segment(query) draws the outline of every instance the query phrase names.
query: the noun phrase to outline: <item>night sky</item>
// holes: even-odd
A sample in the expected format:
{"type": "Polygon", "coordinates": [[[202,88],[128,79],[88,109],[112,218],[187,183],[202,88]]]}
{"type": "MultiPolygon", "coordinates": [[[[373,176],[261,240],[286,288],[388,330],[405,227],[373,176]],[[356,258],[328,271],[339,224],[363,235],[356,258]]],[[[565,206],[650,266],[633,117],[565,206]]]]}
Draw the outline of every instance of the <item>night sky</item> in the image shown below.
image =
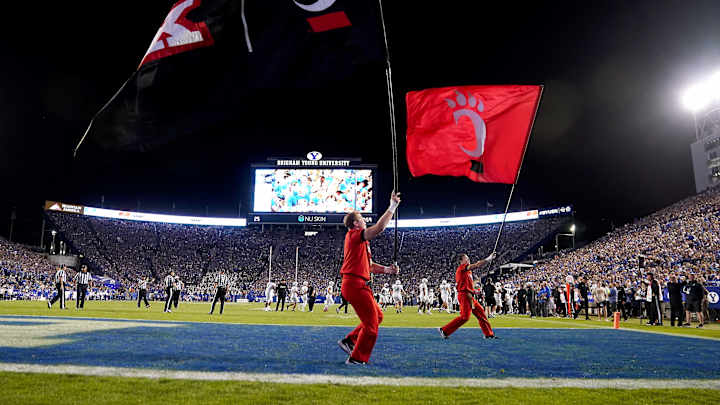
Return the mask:
{"type": "MultiPolygon", "coordinates": [[[[581,239],[592,239],[608,231],[611,221],[618,225],[649,213],[695,193],[688,145],[694,140],[692,115],[680,108],[680,92],[695,80],[720,68],[720,1],[552,2],[506,2],[502,5],[473,1],[385,1],[395,91],[400,153],[400,187],[405,199],[399,215],[406,217],[431,216],[450,216],[454,205],[458,216],[484,213],[487,200],[501,213],[510,186],[477,184],[465,179],[426,176],[412,179],[405,163],[405,92],[422,88],[478,84],[545,84],[545,91],[511,209],[547,207],[559,204],[574,204],[581,239]]],[[[326,91],[271,89],[248,111],[238,111],[234,124],[182,139],[157,151],[143,154],[87,153],[74,160],[71,152],[94,114],[133,72],[174,1],[27,2],[6,21],[0,41],[4,74],[0,98],[0,235],[8,236],[11,207],[18,207],[14,239],[38,244],[42,202],[47,199],[98,206],[102,194],[108,207],[146,211],[171,212],[173,201],[179,214],[230,216],[250,210],[250,164],[272,156],[302,156],[314,149],[329,157],[362,157],[364,162],[379,164],[379,200],[382,207],[391,187],[391,154],[384,71],[365,72],[361,80],[334,87],[331,98],[326,91]]]]}

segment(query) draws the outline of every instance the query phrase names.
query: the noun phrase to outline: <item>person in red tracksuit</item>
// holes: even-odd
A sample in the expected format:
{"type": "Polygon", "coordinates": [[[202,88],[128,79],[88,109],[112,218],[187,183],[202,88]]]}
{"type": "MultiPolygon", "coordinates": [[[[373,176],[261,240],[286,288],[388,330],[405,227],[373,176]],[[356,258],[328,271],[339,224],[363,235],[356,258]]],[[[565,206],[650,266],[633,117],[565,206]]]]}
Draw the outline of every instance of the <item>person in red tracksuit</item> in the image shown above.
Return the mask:
{"type": "Polygon", "coordinates": [[[490,256],[475,263],[470,263],[469,257],[465,254],[461,254],[459,258],[459,265],[456,271],[456,278],[459,306],[460,304],[460,315],[449,323],[439,329],[441,336],[446,339],[459,328],[469,320],[471,312],[478,319],[479,324],[486,339],[495,339],[494,333],[482,307],[474,297],[474,284],[472,274],[472,270],[480,267],[491,261],[496,257],[494,251],[490,256]]]}
{"type": "Polygon", "coordinates": [[[361,214],[356,211],[347,214],[344,219],[344,223],[348,230],[345,238],[343,264],[340,272],[342,275],[341,294],[353,307],[361,322],[358,326],[343,339],[337,342],[340,348],[349,354],[345,364],[364,364],[368,362],[377,339],[379,325],[383,319],[383,313],[376,301],[372,290],[369,285],[371,273],[382,274],[397,274],[399,270],[398,265],[385,266],[372,262],[369,241],[380,235],[387,226],[400,202],[399,193],[392,192],[390,206],[374,226],[368,228],[361,214]]]}

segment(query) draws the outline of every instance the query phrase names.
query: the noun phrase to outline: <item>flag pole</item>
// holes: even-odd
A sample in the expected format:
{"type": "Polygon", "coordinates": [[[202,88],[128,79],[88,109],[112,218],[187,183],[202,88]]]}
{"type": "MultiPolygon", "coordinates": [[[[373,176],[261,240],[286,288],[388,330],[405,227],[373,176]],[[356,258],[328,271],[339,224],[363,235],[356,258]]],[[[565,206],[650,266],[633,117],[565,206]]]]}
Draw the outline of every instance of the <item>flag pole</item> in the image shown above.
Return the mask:
{"type": "Polygon", "coordinates": [[[99,111],[94,114],[91,120],[82,137],[78,143],[75,147],[73,151],[73,158],[77,158],[78,152],[93,126],[96,118],[100,116],[105,110],[115,99],[119,95],[134,76],[133,74],[132,76],[125,81],[125,82],[102,107],[99,111]]]}
{"type": "MultiPolygon", "coordinates": [[[[524,159],[536,118],[544,88],[544,85],[540,85],[540,91],[536,102],[534,115],[531,124],[528,129],[528,133],[525,145],[514,183],[511,188],[500,227],[495,242],[492,253],[496,253],[497,249],[504,227],[514,191],[518,181],[524,159]]],[[[492,265],[492,259],[488,268],[489,270],[492,265]]]]}
{"type": "MultiPolygon", "coordinates": [[[[389,108],[392,150],[393,180],[393,192],[398,193],[397,145],[396,126],[395,118],[391,63],[389,47],[387,37],[387,33],[382,2],[382,0],[378,0],[386,57],[386,82],[389,108]]],[[[397,208],[394,214],[395,227],[394,234],[393,260],[396,265],[398,262],[398,221],[399,211],[397,208]]]]}
{"type": "Polygon", "coordinates": [[[299,281],[298,280],[298,271],[299,253],[299,247],[296,247],[295,268],[295,282],[299,281]]]}
{"type": "Polygon", "coordinates": [[[270,246],[269,253],[269,261],[268,274],[269,282],[271,282],[271,276],[272,258],[272,246],[270,246]]]}

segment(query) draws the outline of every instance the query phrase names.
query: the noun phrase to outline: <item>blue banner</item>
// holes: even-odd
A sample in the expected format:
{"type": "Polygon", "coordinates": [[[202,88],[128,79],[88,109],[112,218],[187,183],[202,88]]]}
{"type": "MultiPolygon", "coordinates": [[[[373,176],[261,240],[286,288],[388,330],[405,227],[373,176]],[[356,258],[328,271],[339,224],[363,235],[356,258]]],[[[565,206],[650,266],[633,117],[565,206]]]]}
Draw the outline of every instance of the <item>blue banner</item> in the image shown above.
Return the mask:
{"type": "Polygon", "coordinates": [[[708,297],[709,301],[709,308],[714,309],[720,309],[720,286],[707,286],[706,289],[707,289],[709,293],[708,297]]]}

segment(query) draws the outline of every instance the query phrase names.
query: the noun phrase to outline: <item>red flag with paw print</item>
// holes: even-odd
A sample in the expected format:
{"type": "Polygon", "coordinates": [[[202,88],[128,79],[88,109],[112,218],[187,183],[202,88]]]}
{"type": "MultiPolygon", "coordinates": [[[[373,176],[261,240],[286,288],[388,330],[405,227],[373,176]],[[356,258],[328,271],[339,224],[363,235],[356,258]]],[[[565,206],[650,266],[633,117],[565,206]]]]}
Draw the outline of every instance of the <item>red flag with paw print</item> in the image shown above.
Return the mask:
{"type": "Polygon", "coordinates": [[[465,176],[477,182],[513,184],[517,177],[541,94],[542,86],[529,85],[461,86],[430,89],[410,92],[406,94],[407,114],[407,157],[410,170],[414,177],[429,174],[451,176],[465,176]]]}

